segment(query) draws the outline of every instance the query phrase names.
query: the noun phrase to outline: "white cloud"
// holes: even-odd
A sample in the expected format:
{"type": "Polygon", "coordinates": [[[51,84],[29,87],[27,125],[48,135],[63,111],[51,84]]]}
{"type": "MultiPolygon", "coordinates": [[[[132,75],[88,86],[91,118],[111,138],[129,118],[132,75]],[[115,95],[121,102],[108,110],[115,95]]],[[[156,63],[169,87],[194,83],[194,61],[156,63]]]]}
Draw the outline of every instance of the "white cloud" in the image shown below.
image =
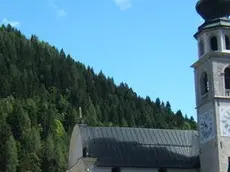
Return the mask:
{"type": "Polygon", "coordinates": [[[17,27],[21,24],[20,23],[19,21],[15,21],[9,20],[5,18],[2,20],[2,22],[3,24],[8,25],[9,24],[13,27],[17,27]]]}
{"type": "Polygon", "coordinates": [[[132,0],[114,0],[114,2],[115,2],[117,6],[120,6],[118,7],[122,10],[125,10],[132,7],[132,0]]]}
{"type": "Polygon", "coordinates": [[[57,15],[61,17],[63,17],[67,16],[67,13],[64,9],[60,9],[54,1],[55,0],[49,0],[49,3],[50,7],[51,7],[55,10],[57,15]]]}

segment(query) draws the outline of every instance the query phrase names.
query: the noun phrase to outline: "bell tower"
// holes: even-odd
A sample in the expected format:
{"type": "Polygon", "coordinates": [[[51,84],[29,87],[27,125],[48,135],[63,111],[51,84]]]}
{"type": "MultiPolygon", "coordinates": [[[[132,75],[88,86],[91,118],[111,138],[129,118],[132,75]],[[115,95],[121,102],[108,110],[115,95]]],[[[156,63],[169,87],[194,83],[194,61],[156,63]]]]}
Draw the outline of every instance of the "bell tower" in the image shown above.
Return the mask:
{"type": "Polygon", "coordinates": [[[204,23],[198,27],[198,31],[194,36],[198,42],[198,59],[192,66],[194,69],[195,82],[196,100],[196,108],[197,110],[200,152],[200,156],[201,172],[227,172],[229,168],[230,152],[230,21],[229,17],[230,13],[230,0],[199,0],[196,5],[196,9],[199,15],[204,19],[204,23]]]}

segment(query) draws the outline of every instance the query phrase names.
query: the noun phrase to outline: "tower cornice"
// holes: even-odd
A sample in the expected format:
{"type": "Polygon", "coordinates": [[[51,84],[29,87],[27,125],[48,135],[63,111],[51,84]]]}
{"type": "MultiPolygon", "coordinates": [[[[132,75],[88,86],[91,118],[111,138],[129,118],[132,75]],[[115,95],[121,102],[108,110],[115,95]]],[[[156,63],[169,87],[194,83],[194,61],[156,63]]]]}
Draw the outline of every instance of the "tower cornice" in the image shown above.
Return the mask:
{"type": "Polygon", "coordinates": [[[199,25],[198,30],[194,35],[194,36],[196,39],[200,36],[199,35],[208,30],[215,29],[230,29],[230,19],[225,17],[223,17],[221,18],[215,19],[208,21],[204,23],[200,26],[199,25]]]}
{"type": "Polygon", "coordinates": [[[191,65],[192,68],[196,68],[206,62],[207,62],[208,59],[213,58],[225,57],[229,57],[230,53],[230,51],[222,52],[217,51],[215,52],[216,51],[212,51],[207,53],[206,54],[199,58],[196,62],[191,65]]]}

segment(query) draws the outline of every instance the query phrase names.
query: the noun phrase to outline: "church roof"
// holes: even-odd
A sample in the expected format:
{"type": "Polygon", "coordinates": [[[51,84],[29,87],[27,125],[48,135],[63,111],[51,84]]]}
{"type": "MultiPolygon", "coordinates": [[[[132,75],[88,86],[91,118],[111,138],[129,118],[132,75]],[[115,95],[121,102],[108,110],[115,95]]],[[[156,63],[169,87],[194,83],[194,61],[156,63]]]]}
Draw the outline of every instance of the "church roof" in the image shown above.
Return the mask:
{"type": "Polygon", "coordinates": [[[198,140],[198,135],[196,131],[180,130],[149,129],[145,128],[112,127],[89,127],[85,125],[79,125],[80,132],[82,137],[83,147],[86,147],[89,152],[89,156],[97,158],[96,166],[111,167],[131,167],[154,168],[159,168],[163,167],[172,168],[199,168],[199,160],[198,153],[199,155],[198,140]]]}

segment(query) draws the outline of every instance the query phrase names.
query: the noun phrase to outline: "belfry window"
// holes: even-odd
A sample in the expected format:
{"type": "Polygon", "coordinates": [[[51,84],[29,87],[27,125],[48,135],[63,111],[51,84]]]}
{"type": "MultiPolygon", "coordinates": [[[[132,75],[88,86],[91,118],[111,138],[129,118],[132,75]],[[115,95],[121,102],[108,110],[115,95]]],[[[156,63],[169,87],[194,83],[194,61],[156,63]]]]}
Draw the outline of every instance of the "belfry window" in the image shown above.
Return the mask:
{"type": "Polygon", "coordinates": [[[199,45],[198,49],[199,47],[199,56],[202,56],[204,53],[204,45],[203,41],[200,41],[198,47],[199,45]]]}
{"type": "Polygon", "coordinates": [[[230,50],[230,44],[229,37],[227,36],[225,36],[225,45],[227,50],[230,50]]]}
{"type": "Polygon", "coordinates": [[[225,94],[228,96],[230,96],[230,67],[228,67],[224,70],[224,74],[225,88],[225,94]]]}
{"type": "Polygon", "coordinates": [[[206,95],[207,92],[208,94],[209,89],[209,85],[207,73],[205,72],[203,72],[201,76],[201,93],[202,95],[206,95]]]}
{"type": "Polygon", "coordinates": [[[215,36],[213,36],[210,41],[211,46],[211,50],[214,51],[218,50],[218,44],[217,37],[215,36]]]}

